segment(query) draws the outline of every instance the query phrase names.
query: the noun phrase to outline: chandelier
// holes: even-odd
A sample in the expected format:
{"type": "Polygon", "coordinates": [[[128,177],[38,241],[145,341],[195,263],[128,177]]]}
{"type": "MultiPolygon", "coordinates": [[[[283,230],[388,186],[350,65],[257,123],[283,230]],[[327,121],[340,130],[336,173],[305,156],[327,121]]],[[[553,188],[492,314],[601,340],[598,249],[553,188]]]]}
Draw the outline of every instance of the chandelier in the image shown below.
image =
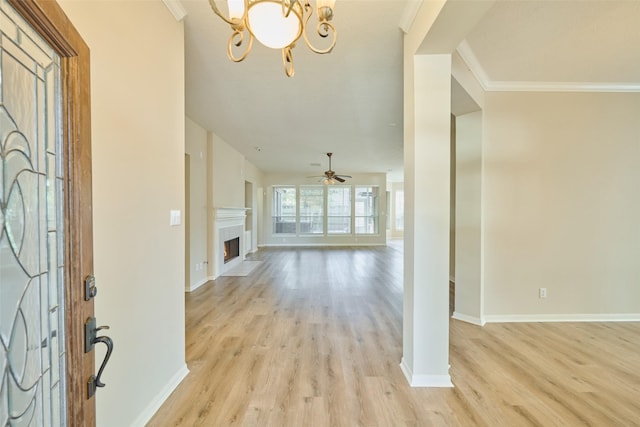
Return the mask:
{"type": "Polygon", "coordinates": [[[316,0],[316,10],[318,22],[316,32],[323,39],[327,39],[330,35],[328,46],[323,49],[316,48],[309,41],[306,30],[308,22],[313,14],[313,9],[308,0],[227,0],[229,16],[224,16],[213,0],[208,1],[216,14],[231,26],[232,33],[228,41],[227,54],[232,61],[239,62],[245,59],[250,53],[254,37],[264,45],[270,48],[282,50],[282,56],[285,72],[288,77],[292,77],[295,73],[292,50],[302,36],[309,49],[318,54],[325,54],[331,52],[336,42],[336,29],[331,23],[335,0],[316,0]],[[234,47],[244,49],[239,56],[234,55],[234,47]],[[244,48],[245,34],[248,34],[248,40],[244,48]]]}

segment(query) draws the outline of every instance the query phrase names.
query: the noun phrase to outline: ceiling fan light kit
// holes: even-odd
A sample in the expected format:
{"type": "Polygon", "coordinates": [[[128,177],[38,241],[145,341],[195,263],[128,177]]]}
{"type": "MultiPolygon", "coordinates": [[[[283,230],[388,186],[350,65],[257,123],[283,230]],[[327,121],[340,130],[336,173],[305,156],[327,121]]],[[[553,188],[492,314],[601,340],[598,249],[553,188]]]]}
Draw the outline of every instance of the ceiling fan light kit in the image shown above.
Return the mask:
{"type": "Polygon", "coordinates": [[[314,47],[309,40],[306,30],[314,10],[308,0],[227,0],[229,16],[225,16],[217,6],[215,0],[208,0],[214,13],[230,25],[232,33],[228,41],[227,54],[230,60],[237,62],[244,60],[250,53],[254,37],[268,48],[282,49],[283,65],[287,76],[292,77],[295,73],[292,50],[295,46],[297,41],[302,37],[309,49],[318,54],[325,54],[331,52],[336,42],[337,34],[335,28],[330,22],[333,17],[335,0],[316,0],[316,13],[318,21],[316,32],[323,39],[329,38],[328,48],[320,49],[314,47]],[[242,53],[238,57],[233,53],[233,46],[240,48],[245,41],[245,34],[248,34],[248,40],[242,53]]]}
{"type": "MultiPolygon", "coordinates": [[[[325,171],[323,176],[319,176],[322,182],[326,185],[332,184],[341,183],[345,182],[345,178],[352,178],[352,176],[346,175],[339,175],[334,172],[331,168],[331,163],[332,153],[326,153],[329,159],[329,170],[325,171]]],[[[317,176],[311,176],[308,178],[317,178],[317,176]]]]}

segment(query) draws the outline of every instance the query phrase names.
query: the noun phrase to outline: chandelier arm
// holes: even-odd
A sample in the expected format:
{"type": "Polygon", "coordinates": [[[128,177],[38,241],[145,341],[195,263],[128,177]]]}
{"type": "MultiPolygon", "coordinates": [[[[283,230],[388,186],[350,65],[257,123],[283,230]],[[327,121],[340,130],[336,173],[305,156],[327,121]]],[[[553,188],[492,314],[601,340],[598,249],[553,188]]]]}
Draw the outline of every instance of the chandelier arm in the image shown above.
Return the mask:
{"type": "Polygon", "coordinates": [[[209,3],[214,13],[234,28],[239,25],[241,25],[245,20],[247,12],[248,0],[245,0],[245,7],[243,16],[241,19],[235,18],[229,18],[223,15],[215,3],[215,0],[209,0],[209,3]]]}
{"type": "Polygon", "coordinates": [[[306,30],[308,26],[308,22],[313,12],[310,5],[307,0],[304,8],[306,15],[303,28],[303,35],[305,43],[309,49],[318,54],[325,54],[331,52],[336,43],[337,37],[337,32],[334,26],[326,20],[323,20],[319,22],[316,28],[317,33],[320,37],[325,38],[332,34],[332,40],[330,45],[325,49],[318,49],[313,46],[309,40],[306,30]]]}
{"type": "Polygon", "coordinates": [[[283,66],[287,77],[293,77],[295,73],[295,67],[294,69],[292,50],[292,46],[287,46],[282,49],[283,66]]]}
{"type": "Polygon", "coordinates": [[[299,0],[290,0],[288,1],[289,5],[287,8],[286,4],[287,2],[286,0],[282,0],[282,11],[284,18],[288,18],[290,13],[292,10],[295,4],[299,2],[299,0]]]}
{"type": "Polygon", "coordinates": [[[241,46],[244,40],[244,32],[235,28],[229,39],[227,49],[227,54],[230,60],[234,62],[241,62],[247,57],[250,52],[252,47],[253,37],[251,33],[247,31],[249,35],[249,39],[246,50],[242,54],[240,57],[236,57],[233,53],[232,48],[233,44],[237,47],[241,46]]]}

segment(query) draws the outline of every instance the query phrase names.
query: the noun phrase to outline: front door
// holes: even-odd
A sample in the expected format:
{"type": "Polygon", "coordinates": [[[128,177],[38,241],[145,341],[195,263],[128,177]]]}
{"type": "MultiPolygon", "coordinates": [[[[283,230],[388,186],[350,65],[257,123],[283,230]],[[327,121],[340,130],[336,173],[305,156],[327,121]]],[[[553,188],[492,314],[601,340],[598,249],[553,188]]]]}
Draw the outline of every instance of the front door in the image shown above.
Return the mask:
{"type": "Polygon", "coordinates": [[[94,370],[93,352],[85,350],[85,323],[93,317],[93,291],[85,292],[84,282],[92,273],[91,173],[89,87],[89,51],[56,2],[40,0],[0,0],[0,364],[0,426],[95,426],[95,401],[88,386],[94,370]]]}

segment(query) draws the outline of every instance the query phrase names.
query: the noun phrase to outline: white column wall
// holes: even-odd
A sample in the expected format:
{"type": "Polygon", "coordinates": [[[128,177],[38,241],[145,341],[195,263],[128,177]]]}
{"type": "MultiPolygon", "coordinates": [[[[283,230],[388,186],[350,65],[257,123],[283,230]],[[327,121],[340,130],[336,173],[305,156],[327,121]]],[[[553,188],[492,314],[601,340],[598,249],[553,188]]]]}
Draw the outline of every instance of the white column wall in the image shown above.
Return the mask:
{"type": "Polygon", "coordinates": [[[412,70],[404,76],[412,81],[413,102],[405,113],[405,128],[410,128],[405,140],[405,280],[403,347],[403,358],[401,366],[405,375],[412,386],[452,386],[448,371],[449,273],[450,149],[451,109],[451,54],[413,56],[412,70]]]}

